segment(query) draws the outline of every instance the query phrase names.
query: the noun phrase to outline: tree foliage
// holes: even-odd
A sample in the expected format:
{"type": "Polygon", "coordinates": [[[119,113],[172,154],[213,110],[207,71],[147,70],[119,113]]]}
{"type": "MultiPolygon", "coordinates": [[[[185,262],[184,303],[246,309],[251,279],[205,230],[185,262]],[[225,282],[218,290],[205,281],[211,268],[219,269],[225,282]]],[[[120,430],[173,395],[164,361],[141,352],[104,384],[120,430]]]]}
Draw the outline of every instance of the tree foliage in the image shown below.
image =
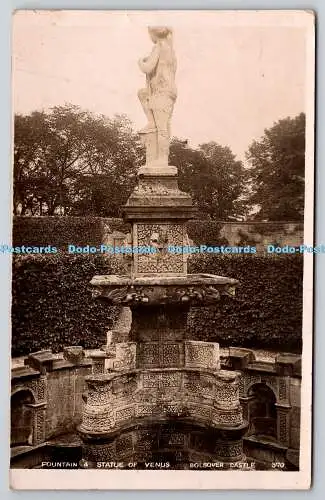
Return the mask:
{"type": "Polygon", "coordinates": [[[301,113],[294,118],[281,119],[270,128],[265,130],[264,136],[258,141],[254,141],[248,150],[247,157],[250,164],[249,175],[251,187],[251,195],[249,199],[251,206],[259,206],[258,212],[254,215],[256,219],[273,221],[278,220],[286,220],[299,221],[303,220],[304,200],[305,143],[305,114],[301,113]]]}
{"type": "MultiPolygon", "coordinates": [[[[14,213],[22,215],[58,215],[117,217],[121,216],[121,210],[136,183],[136,172],[145,159],[144,147],[127,117],[118,115],[111,118],[81,110],[78,106],[68,105],[55,107],[46,112],[34,112],[27,116],[15,115],[14,176],[14,213]]],[[[242,195],[245,187],[245,170],[242,163],[236,159],[231,150],[212,141],[196,148],[187,146],[187,142],[174,138],[171,145],[170,163],[178,167],[180,188],[191,194],[202,218],[229,220],[244,215],[246,210],[242,195]]]]}
{"type": "Polygon", "coordinates": [[[244,215],[246,210],[242,196],[245,190],[245,170],[242,162],[237,160],[231,150],[212,141],[208,143],[199,145],[197,149],[190,148],[185,142],[175,138],[171,144],[170,163],[178,167],[180,189],[190,193],[201,215],[212,219],[223,220],[233,219],[244,215]]]}
{"type": "Polygon", "coordinates": [[[107,328],[111,328],[117,318],[119,308],[115,306],[108,306],[100,301],[93,300],[90,281],[95,274],[116,274],[126,272],[121,261],[113,257],[108,258],[102,255],[73,255],[61,253],[50,255],[14,255],[12,273],[13,277],[12,300],[12,356],[18,356],[23,355],[43,349],[51,349],[55,352],[61,352],[66,345],[82,345],[86,348],[97,348],[106,343],[107,328]]]}
{"type": "Polygon", "coordinates": [[[128,119],[124,116],[116,116],[112,119],[92,114],[72,105],[53,107],[49,112],[34,112],[27,116],[15,115],[14,168],[14,213],[48,215],[57,213],[75,215],[116,215],[119,206],[125,202],[135,184],[135,174],[141,154],[141,147],[128,119]]]}

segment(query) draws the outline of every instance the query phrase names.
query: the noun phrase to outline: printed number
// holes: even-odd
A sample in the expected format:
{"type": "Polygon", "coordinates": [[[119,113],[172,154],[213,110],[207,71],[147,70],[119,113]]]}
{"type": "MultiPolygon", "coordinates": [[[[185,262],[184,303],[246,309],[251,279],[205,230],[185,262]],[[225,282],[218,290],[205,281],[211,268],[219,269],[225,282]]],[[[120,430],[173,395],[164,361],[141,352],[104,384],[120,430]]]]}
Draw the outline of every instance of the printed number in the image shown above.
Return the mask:
{"type": "Polygon", "coordinates": [[[285,464],[281,462],[272,462],[272,468],[275,469],[283,469],[285,466],[285,464]]]}

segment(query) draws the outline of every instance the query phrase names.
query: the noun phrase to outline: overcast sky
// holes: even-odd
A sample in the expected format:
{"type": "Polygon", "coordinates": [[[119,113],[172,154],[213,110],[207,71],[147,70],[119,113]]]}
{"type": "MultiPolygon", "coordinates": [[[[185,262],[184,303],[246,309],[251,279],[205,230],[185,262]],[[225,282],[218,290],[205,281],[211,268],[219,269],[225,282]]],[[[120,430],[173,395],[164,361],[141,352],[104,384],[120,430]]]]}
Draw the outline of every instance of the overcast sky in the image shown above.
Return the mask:
{"type": "Polygon", "coordinates": [[[174,28],[174,46],[178,62],[177,78],[178,96],[172,121],[172,135],[188,140],[192,146],[211,140],[230,147],[241,160],[253,139],[261,136],[264,130],[279,119],[305,111],[306,33],[302,23],[284,14],[232,14],[206,12],[172,13],[126,13],[59,11],[36,13],[31,11],[14,15],[13,44],[13,103],[15,113],[27,113],[66,103],[73,103],[83,108],[110,116],[116,113],[126,113],[138,129],[145,125],[146,121],[136,93],[145,83],[137,64],[138,59],[150,52],[152,46],[146,27],[151,24],[166,24],[174,28]]]}

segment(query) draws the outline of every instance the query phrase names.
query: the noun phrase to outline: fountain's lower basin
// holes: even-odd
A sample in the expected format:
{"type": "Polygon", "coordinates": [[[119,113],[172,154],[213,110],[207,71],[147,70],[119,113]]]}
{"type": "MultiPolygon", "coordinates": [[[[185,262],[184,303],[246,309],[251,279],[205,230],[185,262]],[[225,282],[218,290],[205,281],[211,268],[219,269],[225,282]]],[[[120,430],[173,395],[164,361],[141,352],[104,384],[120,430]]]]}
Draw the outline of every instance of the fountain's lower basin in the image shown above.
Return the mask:
{"type": "Polygon", "coordinates": [[[149,463],[158,464],[152,467],[158,469],[160,464],[168,468],[188,469],[191,463],[214,462],[219,461],[222,467],[227,469],[227,464],[245,460],[242,445],[242,437],[248,427],[246,423],[233,430],[212,428],[201,423],[186,419],[151,419],[135,420],[125,426],[121,426],[118,431],[107,436],[88,435],[81,431],[83,442],[83,455],[89,467],[98,467],[98,463],[108,463],[117,459],[122,461],[126,464],[132,462],[139,468],[147,468],[149,463]]]}
{"type": "Polygon", "coordinates": [[[191,306],[208,306],[219,302],[223,296],[234,295],[238,280],[210,274],[170,275],[156,273],[143,276],[122,276],[112,275],[96,276],[92,279],[93,295],[111,304],[129,306],[132,312],[132,320],[129,341],[115,346],[115,358],[111,356],[114,350],[110,346],[111,373],[105,373],[103,359],[95,360],[92,376],[87,377],[88,392],[79,431],[84,444],[83,449],[84,457],[87,462],[109,461],[116,456],[119,440],[123,441],[124,453],[129,450],[128,460],[139,462],[167,455],[173,459],[181,449],[182,463],[194,460],[196,456],[206,459],[215,458],[227,463],[243,459],[242,438],[247,426],[243,419],[239,398],[239,382],[237,374],[226,372],[220,369],[218,344],[210,342],[192,341],[187,326],[187,316],[191,306]],[[178,450],[166,448],[162,436],[155,440],[157,434],[168,437],[167,441],[177,443],[178,450]],[[196,433],[198,443],[190,442],[196,433]],[[144,436],[150,436],[149,440],[144,442],[144,436]],[[179,431],[173,430],[176,424],[179,431]]]}

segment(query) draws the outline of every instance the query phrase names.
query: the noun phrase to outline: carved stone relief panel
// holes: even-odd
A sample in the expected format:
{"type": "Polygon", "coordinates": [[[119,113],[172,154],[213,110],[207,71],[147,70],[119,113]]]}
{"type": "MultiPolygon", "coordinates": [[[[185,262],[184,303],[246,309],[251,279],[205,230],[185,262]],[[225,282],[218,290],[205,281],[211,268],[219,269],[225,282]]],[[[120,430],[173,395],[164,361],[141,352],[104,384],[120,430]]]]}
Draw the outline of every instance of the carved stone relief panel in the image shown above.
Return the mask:
{"type": "Polygon", "coordinates": [[[215,379],[213,376],[201,373],[195,372],[190,372],[185,373],[184,384],[185,388],[189,395],[191,397],[200,399],[205,398],[214,398],[215,392],[215,379]]]}
{"type": "Polygon", "coordinates": [[[160,366],[167,367],[178,367],[180,364],[180,348],[184,346],[178,343],[163,343],[165,344],[161,344],[160,349],[161,350],[160,355],[160,366]]]}
{"type": "Polygon", "coordinates": [[[136,407],[136,417],[142,417],[153,416],[155,412],[155,406],[152,404],[138,404],[136,407]]]}
{"type": "Polygon", "coordinates": [[[212,412],[212,407],[208,405],[204,405],[197,403],[198,404],[193,403],[189,403],[187,406],[190,416],[210,421],[211,420],[212,412]]]}
{"type": "Polygon", "coordinates": [[[286,446],[289,446],[290,440],[290,407],[282,407],[279,405],[277,405],[277,438],[280,443],[286,446]]]}
{"type": "Polygon", "coordinates": [[[219,345],[215,343],[195,341],[185,341],[185,366],[190,367],[205,368],[215,370],[219,368],[219,345]]]}
{"type": "Polygon", "coordinates": [[[169,251],[168,247],[183,247],[186,233],[186,229],[184,224],[175,224],[169,223],[153,224],[149,223],[143,224],[138,223],[133,225],[134,235],[134,245],[139,248],[142,247],[150,247],[155,249],[155,251],[147,254],[135,253],[134,257],[135,273],[138,274],[164,273],[175,274],[184,274],[186,271],[186,255],[182,253],[173,253],[169,251]]]}
{"type": "Polygon", "coordinates": [[[45,403],[42,403],[38,405],[31,405],[35,407],[33,409],[34,413],[33,418],[34,423],[33,434],[33,444],[36,445],[43,443],[45,439],[45,424],[46,408],[45,403]]]}
{"type": "Polygon", "coordinates": [[[151,373],[149,372],[144,372],[141,377],[142,383],[142,387],[145,389],[158,389],[159,385],[159,376],[160,374],[156,372],[151,373]]]}
{"type": "Polygon", "coordinates": [[[238,408],[230,410],[215,408],[213,411],[213,423],[217,425],[237,426],[243,423],[242,409],[243,408],[239,407],[238,408]]]}
{"type": "Polygon", "coordinates": [[[118,409],[117,408],[115,416],[116,418],[116,422],[117,426],[118,424],[132,419],[135,415],[135,409],[134,404],[133,406],[129,406],[124,408],[118,409]]]}
{"type": "Polygon", "coordinates": [[[112,399],[112,395],[111,388],[109,384],[102,385],[97,384],[93,383],[88,383],[88,390],[87,401],[88,405],[95,406],[100,406],[105,405],[111,403],[112,399]]]}
{"type": "Polygon", "coordinates": [[[252,375],[248,373],[244,373],[244,380],[245,392],[245,396],[247,396],[249,391],[250,387],[254,385],[254,384],[261,383],[261,376],[259,375],[252,375]]]}
{"type": "Polygon", "coordinates": [[[281,403],[289,403],[290,389],[290,378],[288,377],[279,377],[278,380],[278,401],[281,403]]]}
{"type": "Polygon", "coordinates": [[[46,400],[47,382],[47,376],[45,375],[40,375],[39,377],[25,381],[23,385],[25,389],[26,388],[29,388],[32,392],[35,398],[35,403],[41,402],[45,402],[46,400]]]}
{"type": "Polygon", "coordinates": [[[115,442],[107,444],[94,444],[88,445],[84,442],[83,449],[85,460],[97,462],[102,462],[115,461],[116,455],[115,442]]]}
{"type": "Polygon", "coordinates": [[[146,342],[144,343],[139,343],[138,346],[137,359],[137,363],[138,367],[149,368],[160,367],[159,342],[146,342]]]}
{"type": "Polygon", "coordinates": [[[161,375],[159,383],[159,387],[162,388],[168,388],[166,389],[173,388],[181,389],[182,373],[178,372],[162,372],[161,375]]]}
{"type": "Polygon", "coordinates": [[[95,375],[104,373],[105,369],[105,360],[104,358],[100,358],[96,359],[93,358],[92,367],[92,374],[94,374],[95,375]]]}
{"type": "Polygon", "coordinates": [[[158,342],[144,342],[138,344],[137,364],[138,368],[150,368],[177,367],[181,366],[181,355],[184,348],[182,343],[170,342],[166,342],[162,343],[158,342]]]}
{"type": "Polygon", "coordinates": [[[81,427],[83,431],[89,432],[93,432],[97,433],[110,431],[115,425],[115,417],[113,409],[110,405],[104,407],[100,407],[100,410],[95,411],[94,407],[90,407],[86,404],[83,413],[83,418],[81,427]]]}
{"type": "Polygon", "coordinates": [[[232,442],[217,442],[215,448],[216,457],[222,461],[226,461],[231,462],[241,460],[243,455],[243,450],[242,441],[236,441],[232,442]]]}
{"type": "Polygon", "coordinates": [[[222,408],[235,408],[239,406],[239,385],[238,381],[228,381],[228,382],[216,379],[216,398],[215,403],[217,407],[222,408]]]}
{"type": "Polygon", "coordinates": [[[113,363],[114,370],[133,370],[136,366],[136,342],[124,342],[122,343],[116,343],[116,358],[113,363]]]}

